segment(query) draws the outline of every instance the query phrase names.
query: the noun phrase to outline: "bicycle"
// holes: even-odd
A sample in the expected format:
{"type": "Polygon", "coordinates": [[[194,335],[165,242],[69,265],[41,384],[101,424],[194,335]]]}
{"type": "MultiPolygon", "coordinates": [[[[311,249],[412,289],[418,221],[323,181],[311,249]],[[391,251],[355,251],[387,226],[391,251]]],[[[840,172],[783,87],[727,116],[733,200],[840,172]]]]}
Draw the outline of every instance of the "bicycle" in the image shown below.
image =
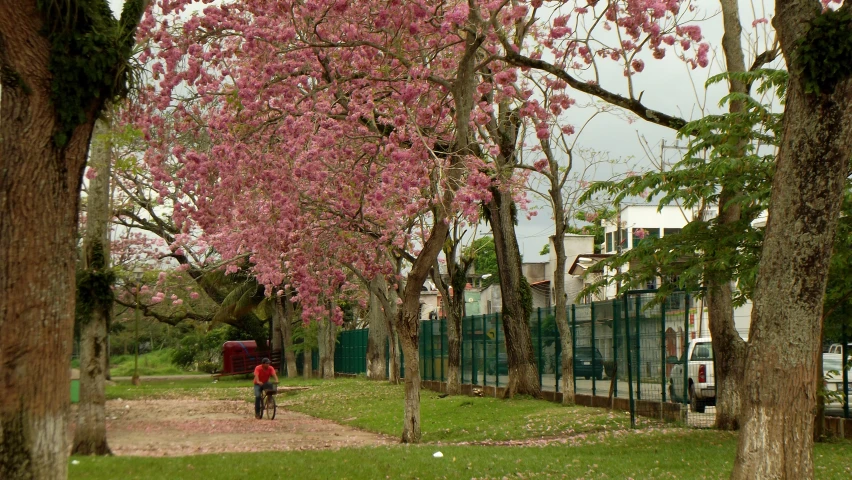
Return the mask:
{"type": "Polygon", "coordinates": [[[274,396],[277,394],[277,385],[272,383],[271,387],[262,390],[262,400],[259,418],[263,418],[264,412],[269,420],[274,420],[277,410],[277,404],[274,396]]]}

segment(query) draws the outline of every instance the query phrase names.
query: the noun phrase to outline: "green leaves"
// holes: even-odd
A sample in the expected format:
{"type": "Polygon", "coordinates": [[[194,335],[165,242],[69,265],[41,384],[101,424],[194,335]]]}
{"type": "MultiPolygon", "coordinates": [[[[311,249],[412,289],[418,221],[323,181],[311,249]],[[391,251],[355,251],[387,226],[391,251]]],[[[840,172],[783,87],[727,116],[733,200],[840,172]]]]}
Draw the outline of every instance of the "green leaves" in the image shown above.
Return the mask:
{"type": "MultiPolygon", "coordinates": [[[[651,172],[617,181],[595,183],[581,198],[585,202],[601,191],[611,195],[616,203],[630,197],[644,196],[658,201],[659,207],[674,205],[700,214],[678,233],[643,240],[638,246],[623,254],[602,261],[611,268],[629,265],[629,270],[587,288],[581,295],[593,292],[605,281],[620,282],[628,288],[641,287],[650,279],[663,278],[658,295],[664,296],[676,289],[699,289],[712,274],[718,282],[738,280],[738,290],[734,302],[741,305],[752,293],[764,230],[751,224],[768,206],[776,149],[781,135],[782,115],[773,111],[771,102],[763,103],[748,95],[733,93],[722,98],[721,105],[735,104],[732,112],[708,116],[687,124],[679,133],[679,137],[689,137],[688,150],[681,160],[668,171],[651,172]],[[720,220],[714,212],[719,211],[735,213],[720,220]]],[[[708,80],[709,85],[732,79],[755,85],[758,91],[782,96],[786,90],[787,71],[761,69],[752,72],[716,75],[708,80]]]]}
{"type": "Polygon", "coordinates": [[[795,67],[804,79],[805,92],[815,94],[830,93],[838,82],[852,75],[852,10],[844,7],[836,10],[829,9],[818,15],[812,20],[807,33],[800,42],[795,52],[795,67]]]}

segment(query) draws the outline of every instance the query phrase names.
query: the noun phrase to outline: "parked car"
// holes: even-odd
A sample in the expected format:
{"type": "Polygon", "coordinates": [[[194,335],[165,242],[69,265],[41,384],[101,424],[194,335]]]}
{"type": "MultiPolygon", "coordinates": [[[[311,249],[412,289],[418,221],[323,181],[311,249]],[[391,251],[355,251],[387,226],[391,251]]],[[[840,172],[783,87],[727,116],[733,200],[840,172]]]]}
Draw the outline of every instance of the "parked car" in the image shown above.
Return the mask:
{"type": "Polygon", "coordinates": [[[503,352],[498,352],[496,359],[492,356],[487,360],[486,369],[486,374],[491,375],[495,374],[495,370],[499,370],[498,374],[503,375],[508,375],[508,368],[507,353],[503,352]]]}
{"type": "MultiPolygon", "coordinates": [[[[597,348],[587,347],[575,347],[574,364],[574,371],[575,377],[589,379],[593,376],[600,381],[603,377],[604,361],[603,356],[597,348]],[[593,354],[595,358],[594,365],[592,360],[593,354]]],[[[497,356],[488,358],[486,362],[486,374],[491,375],[495,374],[495,370],[502,375],[508,374],[507,355],[505,352],[499,352],[497,356]]]]}
{"type": "Polygon", "coordinates": [[[670,387],[669,392],[672,400],[682,402],[682,394],[684,390],[684,368],[687,368],[686,389],[691,411],[698,413],[704,413],[706,406],[716,406],[714,367],[713,360],[714,354],[710,337],[690,340],[686,354],[687,362],[683,357],[672,366],[670,377],[670,387]]]}
{"type": "Polygon", "coordinates": [[[593,376],[600,381],[603,377],[604,361],[601,352],[596,348],[590,347],[576,346],[574,353],[574,374],[576,378],[583,377],[588,380],[593,376]]]}
{"type": "MultiPolygon", "coordinates": [[[[825,400],[825,411],[826,415],[833,415],[842,416],[845,397],[844,393],[842,369],[842,355],[838,353],[823,353],[823,360],[824,382],[827,396],[825,400]]],[[[852,383],[852,366],[847,362],[847,377],[852,383]]],[[[852,390],[851,384],[848,390],[852,390]]]]}
{"type": "MultiPolygon", "coordinates": [[[[835,354],[839,355],[842,354],[842,344],[836,343],[830,345],[826,353],[831,354],[835,354]]],[[[847,350],[848,352],[852,352],[852,344],[848,344],[847,346],[847,350]]]]}

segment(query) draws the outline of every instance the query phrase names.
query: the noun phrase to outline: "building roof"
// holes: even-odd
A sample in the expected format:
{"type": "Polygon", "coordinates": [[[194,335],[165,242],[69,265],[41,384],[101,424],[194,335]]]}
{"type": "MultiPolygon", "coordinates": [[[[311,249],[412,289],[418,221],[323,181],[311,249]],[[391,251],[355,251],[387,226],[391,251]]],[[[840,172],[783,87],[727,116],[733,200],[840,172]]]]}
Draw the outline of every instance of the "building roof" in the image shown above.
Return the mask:
{"type": "Polygon", "coordinates": [[[568,270],[568,273],[572,275],[582,275],[591,267],[600,261],[600,260],[615,255],[610,253],[598,254],[591,253],[593,254],[582,254],[577,256],[568,270]]]}

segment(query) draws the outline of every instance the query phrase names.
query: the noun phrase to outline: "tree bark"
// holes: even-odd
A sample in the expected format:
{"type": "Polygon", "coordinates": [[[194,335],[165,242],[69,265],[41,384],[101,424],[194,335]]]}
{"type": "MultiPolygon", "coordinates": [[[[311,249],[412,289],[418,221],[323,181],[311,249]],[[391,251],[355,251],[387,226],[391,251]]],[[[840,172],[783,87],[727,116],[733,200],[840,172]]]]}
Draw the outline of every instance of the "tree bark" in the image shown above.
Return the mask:
{"type": "Polygon", "coordinates": [[[553,201],[559,200],[559,208],[554,207],[554,217],[563,219],[556,222],[555,234],[553,238],[554,252],[556,259],[556,268],[553,274],[553,288],[555,304],[555,318],[559,334],[561,346],[561,382],[560,387],[562,394],[562,405],[573,405],[575,401],[574,391],[573,350],[573,344],[572,331],[568,321],[567,306],[567,300],[565,292],[565,273],[567,260],[564,246],[565,228],[564,214],[562,207],[561,193],[553,201]]]}
{"type": "Polygon", "coordinates": [[[517,394],[525,394],[540,398],[541,393],[538,372],[534,357],[529,326],[529,311],[521,295],[531,295],[529,288],[523,280],[521,265],[521,258],[514,226],[514,220],[512,213],[515,207],[511,197],[496,187],[491,189],[492,198],[488,205],[488,212],[494,238],[503,305],[501,315],[504,328],[509,378],[505,393],[505,397],[510,398],[517,394]]]}
{"type": "Polygon", "coordinates": [[[399,324],[400,342],[405,361],[404,392],[404,418],[401,443],[419,443],[421,438],[420,401],[420,391],[421,383],[419,359],[419,315],[412,312],[410,308],[403,308],[399,314],[399,324]]]}
{"type": "MultiPolygon", "coordinates": [[[[819,93],[805,93],[805,76],[811,72],[799,70],[795,52],[814,18],[822,14],[819,2],[803,0],[776,0],[774,23],[790,72],[783,124],[783,132],[772,188],[768,218],[755,290],[754,307],[745,364],[743,403],[737,456],[732,475],[734,479],[770,478],[813,479],[813,426],[816,401],[816,377],[823,304],[828,269],[852,147],[852,81],[847,74],[832,85],[821,85],[819,93]]],[[[828,50],[834,45],[814,45],[828,50]]]]}
{"type": "Polygon", "coordinates": [[[303,352],[303,378],[308,379],[312,378],[313,374],[312,375],[313,370],[312,363],[312,349],[305,349],[303,352]]]}
{"type": "Polygon", "coordinates": [[[74,129],[67,144],[59,149],[52,138],[60,128],[50,96],[52,77],[48,67],[51,45],[43,35],[42,17],[34,1],[0,3],[0,157],[0,290],[0,392],[0,478],[23,479],[53,479],[66,477],[68,446],[66,435],[70,377],[68,362],[72,352],[75,287],[75,249],[79,192],[95,115],[100,104],[92,104],[86,108],[86,122],[74,129]]]}
{"type": "Polygon", "coordinates": [[[377,277],[370,282],[369,316],[369,327],[366,358],[366,370],[367,378],[371,380],[383,380],[387,377],[386,373],[387,365],[385,354],[385,349],[388,339],[388,325],[385,319],[384,312],[377,292],[381,290],[384,283],[382,277],[377,277]]]}
{"type": "Polygon", "coordinates": [[[741,412],[743,371],[745,367],[746,345],[735,328],[733,314],[731,282],[707,278],[707,300],[709,320],[709,327],[714,347],[714,375],[716,384],[716,410],[715,427],[722,430],[735,430],[739,428],[739,416],[741,412]]]}
{"type": "Polygon", "coordinates": [[[298,377],[296,355],[293,349],[293,326],[294,322],[297,318],[297,312],[289,298],[290,296],[289,289],[285,289],[286,293],[284,297],[278,298],[283,310],[283,317],[280,325],[283,344],[283,360],[286,366],[286,370],[288,378],[294,378],[298,377]]]}
{"type": "MultiPolygon", "coordinates": [[[[87,318],[82,319],[80,346],[80,393],[72,453],[82,455],[106,455],[111,453],[107,442],[105,420],[105,376],[107,364],[107,330],[111,320],[112,302],[107,305],[94,304],[87,318]]],[[[100,120],[96,123],[89,165],[97,172],[97,176],[90,181],[87,200],[87,218],[83,249],[82,269],[94,275],[103,274],[109,270],[109,258],[110,254],[108,237],[110,214],[110,200],[109,191],[111,160],[111,143],[108,138],[109,126],[105,120],[100,120]]],[[[110,291],[96,293],[96,295],[110,295],[110,291]]],[[[99,298],[90,298],[90,302],[98,302],[99,298]]],[[[101,287],[111,288],[107,284],[101,287]]]]}
{"type": "Polygon", "coordinates": [[[336,343],[336,339],[337,327],[330,319],[326,319],[319,322],[318,337],[318,349],[320,357],[319,374],[320,378],[329,379],[334,379],[334,354],[336,343]]]}

